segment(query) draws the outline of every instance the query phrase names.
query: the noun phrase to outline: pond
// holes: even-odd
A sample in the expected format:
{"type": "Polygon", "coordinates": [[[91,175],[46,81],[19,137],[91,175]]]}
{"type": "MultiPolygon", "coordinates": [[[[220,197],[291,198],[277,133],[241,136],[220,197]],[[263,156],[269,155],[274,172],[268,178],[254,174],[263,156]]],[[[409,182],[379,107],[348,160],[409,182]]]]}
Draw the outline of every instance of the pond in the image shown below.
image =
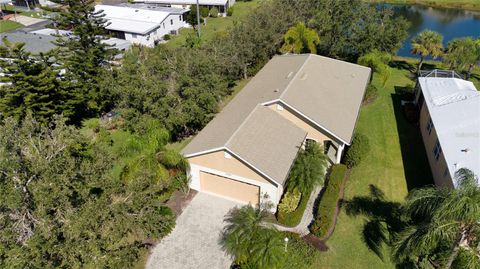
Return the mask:
{"type": "Polygon", "coordinates": [[[480,12],[476,12],[457,9],[446,9],[436,8],[414,5],[399,5],[383,4],[378,6],[381,8],[389,7],[393,9],[395,15],[405,17],[410,23],[409,35],[402,47],[398,52],[398,56],[415,57],[410,52],[410,44],[413,37],[417,34],[427,29],[439,32],[444,38],[444,46],[446,46],[449,41],[455,38],[467,36],[476,37],[474,38],[480,37],[480,12]]]}

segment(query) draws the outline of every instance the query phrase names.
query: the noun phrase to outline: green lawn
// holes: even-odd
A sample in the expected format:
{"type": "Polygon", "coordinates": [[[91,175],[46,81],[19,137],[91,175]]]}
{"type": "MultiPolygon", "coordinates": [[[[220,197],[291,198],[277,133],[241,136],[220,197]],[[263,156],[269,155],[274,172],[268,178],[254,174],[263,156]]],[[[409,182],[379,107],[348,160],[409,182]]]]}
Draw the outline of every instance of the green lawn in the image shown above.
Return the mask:
{"type": "MultiPolygon", "coordinates": [[[[232,17],[206,18],[206,25],[201,25],[201,34],[203,42],[207,42],[215,36],[222,33],[229,27],[233,25],[234,21],[237,21],[248,15],[253,9],[257,7],[261,0],[254,0],[249,2],[236,2],[233,7],[234,11],[232,17]]],[[[174,47],[183,45],[188,35],[196,32],[191,28],[180,29],[180,34],[176,36],[172,36],[171,40],[169,40],[167,44],[174,47]]]]}
{"type": "Polygon", "coordinates": [[[443,8],[453,8],[471,10],[475,10],[480,11],[480,0],[365,0],[371,2],[383,3],[402,4],[416,4],[434,7],[443,8]]]}
{"type": "Polygon", "coordinates": [[[19,28],[23,27],[23,25],[14,21],[9,20],[3,21],[4,20],[0,21],[0,33],[11,31],[19,28]]]}
{"type": "MultiPolygon", "coordinates": [[[[410,72],[402,68],[400,69],[395,68],[390,79],[384,88],[377,76],[374,76],[374,83],[379,89],[379,98],[369,105],[362,108],[357,126],[358,130],[369,136],[371,149],[368,155],[358,167],[354,168],[345,189],[345,199],[368,194],[370,183],[383,190],[387,199],[395,201],[403,201],[409,189],[432,183],[431,175],[419,131],[412,125],[406,121],[400,106],[400,100],[396,91],[405,86],[411,85],[415,82],[410,77],[410,72]]],[[[361,234],[364,221],[363,217],[349,217],[343,210],[340,214],[335,232],[327,243],[330,248],[328,252],[318,254],[316,261],[312,268],[396,268],[389,258],[388,253],[384,248],[384,257],[383,261],[367,248],[362,239],[361,234]]]]}

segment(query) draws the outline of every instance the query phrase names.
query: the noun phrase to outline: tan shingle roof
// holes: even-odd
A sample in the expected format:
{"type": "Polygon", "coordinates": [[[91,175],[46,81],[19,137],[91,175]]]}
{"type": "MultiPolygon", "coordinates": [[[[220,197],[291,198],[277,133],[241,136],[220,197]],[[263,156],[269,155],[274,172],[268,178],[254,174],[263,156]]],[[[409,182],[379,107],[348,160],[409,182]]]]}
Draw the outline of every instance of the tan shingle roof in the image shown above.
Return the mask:
{"type": "Polygon", "coordinates": [[[247,162],[281,185],[283,184],[286,179],[291,166],[307,134],[307,133],[274,111],[264,106],[258,105],[248,117],[242,125],[227,143],[226,147],[247,162]]]}
{"type": "MultiPolygon", "coordinates": [[[[252,80],[238,94],[187,146],[183,151],[183,155],[190,156],[224,147],[229,143],[231,150],[244,151],[257,147],[261,143],[254,143],[250,145],[234,146],[234,133],[243,133],[244,123],[258,104],[279,100],[319,125],[346,143],[350,143],[363,96],[370,74],[370,69],[365,67],[316,55],[303,54],[301,55],[283,55],[272,58],[252,80]]],[[[273,164],[272,169],[289,169],[290,165],[280,163],[273,164]]],[[[252,165],[258,168],[258,163],[264,161],[254,157],[252,165]]],[[[277,147],[284,147],[280,142],[277,147]]],[[[270,169],[267,164],[263,169],[270,169]]],[[[271,137],[256,140],[262,141],[271,137]]],[[[279,120],[284,118],[274,117],[279,120]]]]}

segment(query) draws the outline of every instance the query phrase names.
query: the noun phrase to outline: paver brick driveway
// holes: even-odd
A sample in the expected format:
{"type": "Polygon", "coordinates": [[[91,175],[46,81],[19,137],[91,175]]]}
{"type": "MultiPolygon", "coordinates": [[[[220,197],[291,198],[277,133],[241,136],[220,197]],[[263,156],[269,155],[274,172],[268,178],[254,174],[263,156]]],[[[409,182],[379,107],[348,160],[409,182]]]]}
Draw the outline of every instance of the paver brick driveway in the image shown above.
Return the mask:
{"type": "Polygon", "coordinates": [[[145,267],[148,269],[219,269],[229,268],[232,262],[231,258],[226,255],[219,244],[220,233],[224,225],[223,218],[231,208],[240,204],[203,193],[199,192],[185,209],[176,222],[176,226],[170,235],[162,239],[160,243],[154,247],[145,267]]]}

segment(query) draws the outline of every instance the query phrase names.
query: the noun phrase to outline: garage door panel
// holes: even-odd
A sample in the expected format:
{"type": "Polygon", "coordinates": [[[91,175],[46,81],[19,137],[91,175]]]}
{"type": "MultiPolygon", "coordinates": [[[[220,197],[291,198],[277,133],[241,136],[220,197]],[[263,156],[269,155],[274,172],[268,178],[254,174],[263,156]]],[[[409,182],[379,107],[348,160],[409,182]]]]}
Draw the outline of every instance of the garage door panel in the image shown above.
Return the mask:
{"type": "Polygon", "coordinates": [[[215,194],[235,200],[240,201],[247,203],[251,203],[253,205],[257,205],[259,201],[259,186],[249,184],[220,176],[204,172],[200,172],[200,183],[201,191],[207,192],[215,194]]]}

